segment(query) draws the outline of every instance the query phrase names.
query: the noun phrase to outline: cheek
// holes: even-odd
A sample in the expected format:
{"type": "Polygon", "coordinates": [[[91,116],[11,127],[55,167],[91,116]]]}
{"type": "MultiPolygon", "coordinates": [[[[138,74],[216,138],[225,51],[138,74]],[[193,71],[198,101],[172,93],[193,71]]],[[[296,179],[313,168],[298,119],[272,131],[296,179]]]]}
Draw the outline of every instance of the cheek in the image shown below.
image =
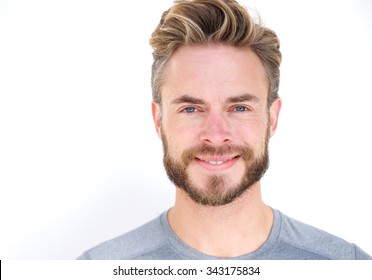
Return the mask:
{"type": "Polygon", "coordinates": [[[164,121],[162,126],[165,133],[170,142],[177,146],[179,145],[183,145],[189,143],[189,144],[193,142],[195,143],[196,138],[198,134],[198,128],[199,126],[195,123],[190,123],[184,122],[175,118],[172,119],[174,120],[170,120],[164,121]]]}
{"type": "Polygon", "coordinates": [[[170,126],[164,123],[162,126],[162,142],[166,141],[167,142],[167,146],[168,152],[169,153],[171,157],[176,158],[180,156],[185,149],[190,148],[190,144],[191,140],[189,140],[187,136],[191,134],[186,132],[188,131],[179,129],[179,127],[175,127],[174,125],[170,126]]]}
{"type": "Polygon", "coordinates": [[[268,123],[267,120],[255,119],[253,120],[248,121],[250,122],[244,122],[236,123],[234,124],[232,132],[235,139],[235,140],[239,141],[243,141],[243,142],[252,146],[255,146],[263,141],[261,140],[264,139],[266,135],[267,127],[268,123]]]}

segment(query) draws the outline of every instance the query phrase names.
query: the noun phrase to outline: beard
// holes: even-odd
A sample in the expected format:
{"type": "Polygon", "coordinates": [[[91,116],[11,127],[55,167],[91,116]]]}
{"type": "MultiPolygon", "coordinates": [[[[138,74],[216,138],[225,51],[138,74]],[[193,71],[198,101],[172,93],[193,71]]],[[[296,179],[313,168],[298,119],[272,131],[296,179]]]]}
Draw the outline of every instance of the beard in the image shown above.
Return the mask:
{"type": "Polygon", "coordinates": [[[233,202],[249,189],[253,185],[260,180],[268,168],[269,164],[268,145],[269,139],[267,131],[265,137],[265,142],[263,154],[255,155],[253,149],[247,145],[245,146],[237,146],[227,145],[216,147],[204,144],[185,150],[182,154],[180,161],[173,159],[170,154],[167,140],[164,131],[162,131],[162,138],[164,154],[163,161],[169,179],[179,188],[186,192],[191,199],[197,203],[206,206],[221,206],[233,202]],[[217,156],[230,155],[235,154],[240,156],[244,163],[245,169],[239,182],[234,184],[230,182],[226,175],[211,175],[203,182],[199,182],[205,187],[198,187],[191,179],[187,171],[189,164],[199,156],[217,156]]]}

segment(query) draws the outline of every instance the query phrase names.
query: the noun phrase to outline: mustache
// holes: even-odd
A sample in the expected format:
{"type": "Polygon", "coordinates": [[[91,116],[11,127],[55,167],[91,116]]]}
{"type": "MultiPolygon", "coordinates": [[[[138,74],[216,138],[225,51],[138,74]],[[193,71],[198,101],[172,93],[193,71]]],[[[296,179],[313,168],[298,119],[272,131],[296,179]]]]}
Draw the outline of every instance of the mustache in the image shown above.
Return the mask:
{"type": "Polygon", "coordinates": [[[225,155],[241,156],[245,161],[249,161],[253,158],[254,154],[253,150],[247,145],[243,146],[232,145],[212,146],[204,143],[194,147],[187,150],[182,153],[182,161],[186,166],[194,159],[199,156],[227,156],[225,155]]]}

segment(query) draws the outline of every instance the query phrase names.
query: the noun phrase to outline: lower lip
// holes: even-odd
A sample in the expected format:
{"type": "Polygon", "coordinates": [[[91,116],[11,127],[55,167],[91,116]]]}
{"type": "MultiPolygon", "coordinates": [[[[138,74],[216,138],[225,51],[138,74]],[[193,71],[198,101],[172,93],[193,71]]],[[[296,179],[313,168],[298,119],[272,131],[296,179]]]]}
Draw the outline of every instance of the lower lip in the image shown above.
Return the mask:
{"type": "Polygon", "coordinates": [[[196,159],[196,162],[204,168],[209,171],[214,172],[219,172],[224,171],[232,167],[240,158],[240,156],[239,156],[220,164],[211,164],[202,160],[198,159],[196,159]]]}

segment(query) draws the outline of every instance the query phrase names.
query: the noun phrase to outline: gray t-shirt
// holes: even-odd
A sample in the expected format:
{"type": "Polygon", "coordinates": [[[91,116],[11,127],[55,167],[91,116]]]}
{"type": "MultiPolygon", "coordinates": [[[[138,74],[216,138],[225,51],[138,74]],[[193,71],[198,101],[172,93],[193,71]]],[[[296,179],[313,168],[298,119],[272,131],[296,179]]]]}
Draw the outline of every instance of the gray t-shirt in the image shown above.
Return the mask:
{"type": "MultiPolygon", "coordinates": [[[[267,240],[254,252],[231,259],[244,260],[290,260],[299,259],[304,260],[327,259],[338,260],[361,259],[372,259],[372,258],[357,246],[321,230],[305,224],[288,217],[277,210],[274,210],[274,220],[271,232],[267,240]]],[[[87,251],[77,259],[93,259],[97,260],[110,259],[157,260],[204,260],[221,259],[204,254],[190,247],[177,237],[169,225],[167,217],[167,212],[163,212],[159,217],[132,231],[111,240],[105,242],[87,251]]]]}

